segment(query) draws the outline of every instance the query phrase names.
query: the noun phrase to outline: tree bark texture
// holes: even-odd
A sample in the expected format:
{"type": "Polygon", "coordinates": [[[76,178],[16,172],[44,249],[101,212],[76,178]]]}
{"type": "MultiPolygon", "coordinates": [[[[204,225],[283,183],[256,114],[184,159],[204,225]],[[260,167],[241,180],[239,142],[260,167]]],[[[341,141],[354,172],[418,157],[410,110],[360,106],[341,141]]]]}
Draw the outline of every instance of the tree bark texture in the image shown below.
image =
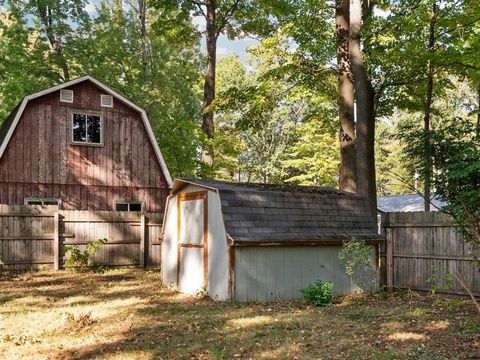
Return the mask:
{"type": "Polygon", "coordinates": [[[142,74],[144,82],[146,82],[148,75],[148,46],[146,36],[146,24],[147,4],[147,0],[138,0],[139,13],[140,27],[140,33],[142,49],[142,74]]]}
{"type": "MultiPolygon", "coordinates": [[[[216,17],[216,0],[208,0],[206,3],[206,34],[207,56],[207,69],[204,86],[204,95],[202,121],[202,129],[207,139],[211,141],[214,137],[214,112],[208,108],[212,103],[215,98],[216,57],[217,38],[216,17]]],[[[213,147],[209,144],[203,153],[203,162],[211,166],[213,162],[213,147]]]]}
{"type": "Polygon", "coordinates": [[[53,27],[53,22],[52,11],[50,7],[39,2],[37,5],[38,14],[40,19],[42,23],[45,28],[46,35],[52,49],[55,53],[57,57],[59,65],[62,71],[62,76],[65,81],[70,80],[68,65],[64,56],[62,46],[60,42],[56,38],[53,27]]]}
{"type": "Polygon", "coordinates": [[[349,192],[356,192],[356,141],[354,115],[354,90],[348,51],[349,37],[349,0],[336,0],[336,11],[335,15],[336,21],[336,43],[337,65],[338,88],[339,92],[338,107],[340,127],[340,156],[339,185],[340,189],[349,192]]]}
{"type": "Polygon", "coordinates": [[[362,54],[361,43],[362,5],[361,0],[350,0],[350,20],[349,43],[349,57],[354,81],[354,85],[356,106],[356,133],[357,144],[356,149],[357,189],[357,193],[368,198],[371,215],[376,220],[377,207],[376,205],[375,160],[374,148],[375,136],[375,112],[374,108],[375,94],[371,83],[368,77],[362,54]]]}
{"type": "MultiPolygon", "coordinates": [[[[432,154],[430,134],[431,130],[431,110],[433,98],[434,67],[430,58],[427,63],[427,81],[426,96],[424,106],[424,152],[425,156],[424,161],[424,211],[428,212],[431,208],[431,179],[433,171],[432,160],[432,154]]],[[[432,5],[432,15],[430,21],[428,50],[431,55],[435,52],[435,29],[437,13],[437,6],[435,0],[432,5]]]]}

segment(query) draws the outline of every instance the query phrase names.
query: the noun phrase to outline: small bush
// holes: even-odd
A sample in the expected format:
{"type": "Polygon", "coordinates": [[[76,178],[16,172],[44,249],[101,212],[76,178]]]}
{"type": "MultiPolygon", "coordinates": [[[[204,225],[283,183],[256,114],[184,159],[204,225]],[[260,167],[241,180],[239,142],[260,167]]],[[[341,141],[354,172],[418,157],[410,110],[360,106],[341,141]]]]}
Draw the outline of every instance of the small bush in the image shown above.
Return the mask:
{"type": "Polygon", "coordinates": [[[467,320],[464,326],[464,332],[469,335],[476,335],[480,334],[480,322],[476,320],[470,319],[468,320],[467,320]]]}
{"type": "Polygon", "coordinates": [[[78,245],[65,246],[65,254],[67,258],[65,262],[65,267],[70,269],[83,270],[87,267],[94,265],[93,261],[93,257],[97,251],[98,247],[106,243],[108,239],[98,239],[86,245],[86,251],[81,251],[78,245]]]}
{"type": "Polygon", "coordinates": [[[371,268],[370,262],[371,254],[371,247],[363,241],[352,238],[353,239],[344,242],[343,246],[338,255],[339,260],[345,267],[347,275],[353,276],[355,270],[362,267],[371,268]]]}
{"type": "Polygon", "coordinates": [[[454,278],[452,274],[445,271],[444,269],[442,272],[442,267],[436,266],[432,266],[432,275],[426,279],[426,283],[430,284],[431,290],[431,294],[434,295],[439,290],[443,290],[452,289],[453,285],[454,278]]]}
{"type": "Polygon", "coordinates": [[[329,306],[332,304],[333,296],[332,292],[334,283],[330,281],[326,282],[323,282],[319,280],[311,284],[306,288],[300,290],[304,299],[312,303],[317,306],[329,306]]]}

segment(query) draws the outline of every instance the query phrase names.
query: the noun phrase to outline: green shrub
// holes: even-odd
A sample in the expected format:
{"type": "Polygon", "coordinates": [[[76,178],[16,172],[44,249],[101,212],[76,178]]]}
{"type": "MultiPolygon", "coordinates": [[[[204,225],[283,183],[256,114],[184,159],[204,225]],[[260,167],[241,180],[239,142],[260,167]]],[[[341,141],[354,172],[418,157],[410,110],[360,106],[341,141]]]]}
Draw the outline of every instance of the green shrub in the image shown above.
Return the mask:
{"type": "Polygon", "coordinates": [[[81,251],[79,245],[65,246],[65,254],[67,258],[65,262],[65,267],[70,269],[83,270],[89,266],[94,266],[93,257],[97,251],[98,247],[106,243],[108,239],[98,239],[86,245],[86,251],[81,251]]]}
{"type": "Polygon", "coordinates": [[[363,267],[367,268],[371,268],[370,262],[371,254],[371,247],[363,241],[352,238],[353,239],[344,242],[341,250],[338,255],[339,260],[345,267],[347,275],[353,276],[355,270],[363,267]]]}
{"type": "Polygon", "coordinates": [[[329,306],[332,304],[333,296],[332,291],[334,283],[330,281],[326,282],[323,282],[319,280],[311,284],[306,288],[300,290],[304,299],[311,302],[317,306],[329,306]]]}
{"type": "Polygon", "coordinates": [[[426,279],[426,283],[430,285],[431,289],[431,294],[434,296],[437,290],[443,290],[452,289],[453,285],[454,278],[452,274],[445,271],[446,270],[442,271],[442,267],[438,266],[432,266],[432,275],[426,279]]]}

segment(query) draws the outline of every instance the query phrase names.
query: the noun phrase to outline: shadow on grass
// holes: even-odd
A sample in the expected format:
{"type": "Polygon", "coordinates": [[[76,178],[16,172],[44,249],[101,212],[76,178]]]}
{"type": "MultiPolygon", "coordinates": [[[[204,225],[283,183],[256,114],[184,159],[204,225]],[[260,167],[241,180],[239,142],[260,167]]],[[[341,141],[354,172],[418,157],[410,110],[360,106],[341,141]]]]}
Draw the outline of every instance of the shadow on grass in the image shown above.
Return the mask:
{"type": "MultiPolygon", "coordinates": [[[[158,274],[149,275],[136,269],[102,274],[48,273],[36,273],[17,278],[7,283],[2,293],[14,304],[18,301],[40,314],[49,306],[68,311],[70,303],[83,306],[76,311],[102,306],[103,312],[94,312],[95,322],[88,326],[75,328],[75,324],[66,324],[45,334],[55,344],[51,348],[38,350],[37,355],[54,359],[91,359],[115,357],[124,358],[148,357],[157,358],[229,359],[234,358],[359,358],[400,359],[419,358],[417,349],[425,349],[424,353],[433,356],[472,353],[472,339],[479,336],[460,334],[462,321],[475,313],[473,309],[460,308],[449,313],[439,312],[430,299],[420,298],[410,301],[397,297],[363,296],[349,298],[329,308],[319,308],[308,306],[301,302],[284,302],[272,304],[229,304],[182,296],[160,286],[158,274]],[[95,336],[95,344],[83,344],[80,340],[58,348],[65,335],[83,339],[95,336]],[[53,304],[44,298],[54,299],[53,304]]],[[[5,314],[16,310],[14,305],[11,309],[0,309],[5,314]]]]}

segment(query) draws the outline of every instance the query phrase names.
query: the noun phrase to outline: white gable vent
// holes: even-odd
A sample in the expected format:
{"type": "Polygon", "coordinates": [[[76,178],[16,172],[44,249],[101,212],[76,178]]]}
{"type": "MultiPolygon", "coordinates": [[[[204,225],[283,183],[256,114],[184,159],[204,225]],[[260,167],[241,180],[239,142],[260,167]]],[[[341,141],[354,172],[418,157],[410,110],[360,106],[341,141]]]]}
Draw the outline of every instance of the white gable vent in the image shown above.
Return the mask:
{"type": "Polygon", "coordinates": [[[69,90],[63,89],[61,90],[60,91],[60,101],[62,102],[73,103],[73,98],[74,94],[73,90],[69,90]]]}
{"type": "Polygon", "coordinates": [[[101,94],[101,106],[104,107],[113,107],[113,99],[112,95],[101,94]]]}

